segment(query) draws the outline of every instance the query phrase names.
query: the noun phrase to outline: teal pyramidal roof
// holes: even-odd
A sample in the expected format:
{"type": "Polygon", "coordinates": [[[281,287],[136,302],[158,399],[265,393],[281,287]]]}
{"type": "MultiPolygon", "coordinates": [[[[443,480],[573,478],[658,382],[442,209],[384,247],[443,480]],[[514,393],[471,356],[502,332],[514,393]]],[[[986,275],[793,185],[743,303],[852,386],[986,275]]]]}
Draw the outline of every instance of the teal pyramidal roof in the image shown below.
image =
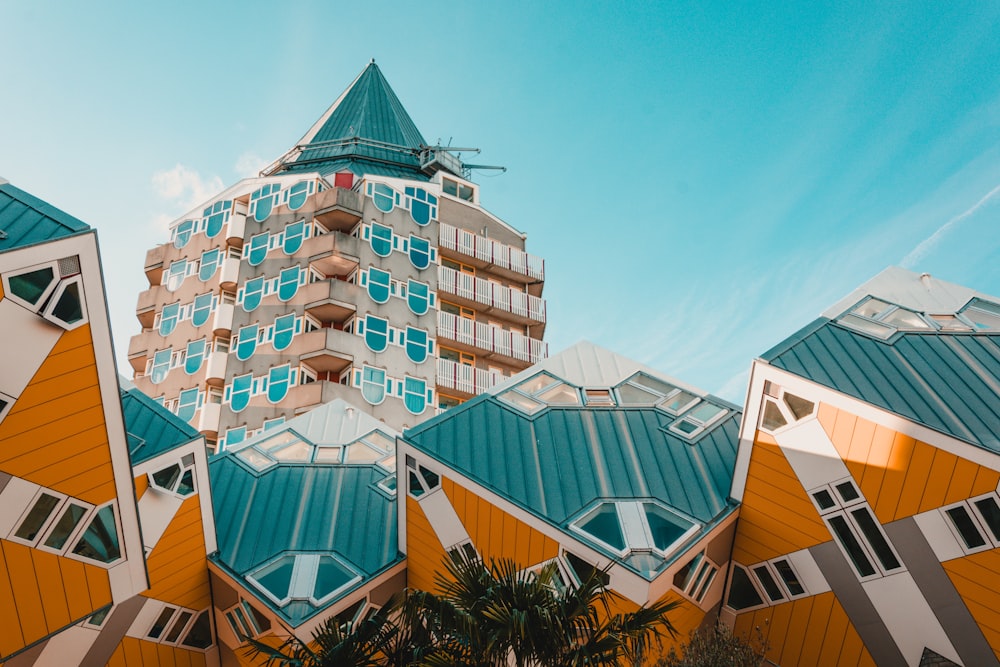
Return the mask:
{"type": "Polygon", "coordinates": [[[415,448],[580,540],[568,527],[601,501],[653,500],[701,527],[690,539],[694,541],[734,509],[729,497],[737,449],[740,414],[738,407],[590,343],[582,342],[524,371],[478,397],[406,431],[403,438],[415,448]]]}
{"type": "Polygon", "coordinates": [[[426,145],[423,137],[376,64],[373,60],[313,126],[291,151],[281,158],[276,171],[317,171],[324,175],[343,170],[351,170],[358,174],[374,173],[390,176],[402,176],[426,180],[427,176],[420,171],[419,150],[426,145]]]}
{"type": "Polygon", "coordinates": [[[156,457],[177,447],[202,437],[200,433],[189,424],[178,417],[133,386],[124,379],[120,393],[130,459],[133,466],[156,457]]]}
{"type": "Polygon", "coordinates": [[[405,558],[398,549],[394,484],[396,431],[339,398],[250,439],[211,458],[209,468],[219,551],[210,558],[242,583],[246,590],[296,627],[405,558]],[[311,600],[288,594],[288,582],[280,576],[291,571],[289,563],[299,556],[322,558],[334,575],[322,579],[338,583],[329,590],[313,591],[311,600]]]}
{"type": "Polygon", "coordinates": [[[772,365],[871,404],[942,433],[1000,454],[1000,299],[960,286],[894,267],[883,272],[838,303],[813,322],[764,354],[761,359],[772,365]]]}
{"type": "Polygon", "coordinates": [[[31,245],[88,231],[90,227],[80,220],[14,186],[0,177],[0,251],[31,245]]]}

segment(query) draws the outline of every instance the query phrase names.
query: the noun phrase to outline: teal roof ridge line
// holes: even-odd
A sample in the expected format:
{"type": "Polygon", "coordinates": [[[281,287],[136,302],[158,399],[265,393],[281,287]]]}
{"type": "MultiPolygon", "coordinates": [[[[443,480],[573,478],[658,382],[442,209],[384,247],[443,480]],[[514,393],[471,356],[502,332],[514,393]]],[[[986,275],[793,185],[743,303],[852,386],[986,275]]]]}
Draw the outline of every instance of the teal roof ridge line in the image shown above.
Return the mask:
{"type": "Polygon", "coordinates": [[[92,227],[83,221],[3,180],[0,184],[0,251],[32,245],[57,238],[75,235],[92,231],[92,227]]]}
{"type": "Polygon", "coordinates": [[[354,156],[402,165],[419,171],[419,152],[427,143],[376,64],[371,61],[298,142],[295,146],[262,171],[271,174],[303,163],[321,163],[349,156],[354,156]]]}
{"type": "Polygon", "coordinates": [[[120,394],[123,416],[129,448],[129,454],[132,465],[137,465],[182,445],[202,438],[201,434],[191,426],[135,387],[120,386],[120,394]]]}

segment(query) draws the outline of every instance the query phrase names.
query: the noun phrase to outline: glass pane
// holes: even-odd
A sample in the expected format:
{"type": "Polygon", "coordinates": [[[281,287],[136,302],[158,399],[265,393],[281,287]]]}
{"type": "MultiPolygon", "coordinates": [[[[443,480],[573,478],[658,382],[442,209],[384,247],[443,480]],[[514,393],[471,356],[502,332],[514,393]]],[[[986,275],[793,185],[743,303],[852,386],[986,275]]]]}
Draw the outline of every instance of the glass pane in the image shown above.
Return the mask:
{"type": "Polygon", "coordinates": [[[986,542],[984,538],[976,526],[975,523],[964,506],[958,506],[946,510],[946,513],[952,521],[961,536],[967,547],[971,549],[985,546],[986,542]]]}
{"type": "Polygon", "coordinates": [[[652,405],[662,398],[658,395],[630,384],[624,384],[618,388],[618,393],[620,401],[622,405],[652,405]]]}
{"type": "Polygon", "coordinates": [[[361,443],[355,443],[347,448],[346,463],[371,463],[382,457],[385,453],[379,452],[361,443]]]}
{"type": "Polygon", "coordinates": [[[689,392],[680,391],[675,395],[667,399],[658,405],[674,413],[678,413],[684,410],[693,402],[698,398],[689,392]]]}
{"type": "Polygon", "coordinates": [[[787,421],[776,404],[769,400],[765,400],[761,424],[761,428],[768,430],[775,430],[787,425],[787,421]]]}
{"type": "Polygon", "coordinates": [[[689,419],[688,417],[684,417],[684,418],[674,423],[673,428],[689,435],[701,428],[701,425],[697,424],[689,419]]]}
{"type": "Polygon", "coordinates": [[[784,396],[784,401],[793,415],[797,420],[802,419],[808,416],[812,413],[814,407],[814,403],[794,395],[786,393],[784,396]]]}
{"type": "Polygon", "coordinates": [[[147,635],[150,639],[156,639],[160,637],[170,619],[176,611],[176,608],[170,607],[165,607],[160,613],[147,635]]]}
{"type": "Polygon", "coordinates": [[[419,471],[425,482],[428,489],[432,490],[438,488],[440,485],[440,478],[438,474],[421,466],[419,467],[419,471]]]}
{"type": "Polygon", "coordinates": [[[87,512],[85,507],[71,503],[62,514],[56,523],[54,528],[45,541],[45,546],[55,549],[61,549],[71,534],[87,512]]]}
{"type": "Polygon", "coordinates": [[[539,394],[538,398],[552,405],[580,405],[580,400],[579,392],[574,388],[564,384],[560,384],[539,394]]]}
{"type": "Polygon", "coordinates": [[[796,574],[787,560],[782,559],[774,562],[774,566],[792,596],[802,595],[805,591],[796,574]]]}
{"type": "Polygon", "coordinates": [[[837,539],[861,576],[865,577],[874,575],[876,572],[860,543],[858,542],[843,516],[838,515],[830,518],[829,522],[837,539]]]}
{"type": "Polygon", "coordinates": [[[729,597],[727,603],[732,609],[739,610],[762,605],[764,602],[751,582],[749,575],[742,567],[734,566],[732,578],[730,585],[729,597]]]}
{"type": "Polygon", "coordinates": [[[828,490],[821,490],[814,493],[813,497],[820,509],[824,510],[832,508],[836,506],[836,502],[828,490]]]}
{"type": "Polygon", "coordinates": [[[690,523],[652,503],[644,503],[644,510],[646,518],[655,547],[664,552],[691,527],[690,523]]]}
{"type": "Polygon", "coordinates": [[[286,430],[260,441],[255,446],[262,450],[269,453],[282,448],[292,443],[300,440],[299,436],[290,430],[286,430]]]}
{"type": "Polygon", "coordinates": [[[47,289],[54,279],[54,272],[52,267],[47,267],[10,277],[8,280],[9,288],[14,295],[31,304],[35,305],[47,289]]]}
{"type": "Polygon", "coordinates": [[[871,512],[867,507],[862,507],[851,512],[864,536],[874,551],[876,556],[886,571],[902,567],[899,562],[871,512]]]}
{"type": "Polygon", "coordinates": [[[558,381],[553,377],[545,373],[540,373],[518,384],[516,388],[527,394],[534,394],[558,381]]]}
{"type": "Polygon", "coordinates": [[[168,490],[173,491],[175,485],[181,474],[181,469],[178,463],[167,468],[153,473],[152,478],[155,485],[168,490]]]}
{"type": "Polygon", "coordinates": [[[295,556],[285,556],[254,575],[254,579],[278,600],[288,597],[295,560],[295,556]]]}
{"type": "Polygon", "coordinates": [[[890,306],[887,302],[872,298],[867,300],[854,309],[854,313],[863,317],[874,318],[890,306]]]}
{"type": "Polygon", "coordinates": [[[899,308],[883,318],[884,322],[901,328],[912,329],[932,329],[933,327],[915,313],[905,309],[899,308]]]}
{"type": "Polygon", "coordinates": [[[43,493],[36,502],[15,534],[16,537],[24,540],[33,541],[48,518],[60,501],[57,497],[43,493]]]}
{"type": "Polygon", "coordinates": [[[109,505],[100,509],[96,514],[73,551],[77,555],[106,563],[112,562],[121,557],[113,507],[109,505]]]}
{"type": "Polygon", "coordinates": [[[300,441],[296,443],[276,451],[272,454],[278,461],[309,462],[313,448],[312,445],[300,441]]]}
{"type": "Polygon", "coordinates": [[[186,496],[192,494],[194,491],[193,472],[190,468],[184,472],[176,491],[179,495],[186,496]]]}
{"type": "Polygon", "coordinates": [[[272,459],[257,451],[253,447],[249,447],[238,452],[237,456],[243,460],[256,470],[261,470],[275,463],[272,459]]]}
{"type": "Polygon", "coordinates": [[[993,535],[994,539],[1000,541],[1000,507],[994,497],[987,497],[976,501],[975,500],[974,504],[981,514],[987,526],[993,535]]]}
{"type": "Polygon", "coordinates": [[[704,556],[704,552],[698,554],[691,560],[675,573],[673,580],[673,585],[681,590],[686,590],[691,580],[704,556]]]}
{"type": "Polygon", "coordinates": [[[635,374],[630,381],[641,386],[652,390],[664,396],[668,395],[678,388],[673,385],[662,381],[656,378],[643,374],[635,374]]]}
{"type": "Polygon", "coordinates": [[[840,322],[860,331],[884,339],[889,337],[897,331],[894,327],[877,322],[861,318],[849,314],[841,317],[840,322]]]}
{"type": "Polygon", "coordinates": [[[184,627],[186,625],[193,615],[191,612],[186,611],[182,611],[178,616],[164,640],[164,641],[172,643],[176,641],[184,627]]]}
{"type": "Polygon", "coordinates": [[[313,462],[320,463],[340,463],[342,449],[341,447],[317,447],[313,462]]]}
{"type": "Polygon", "coordinates": [[[686,417],[695,419],[699,421],[703,424],[710,422],[726,411],[725,408],[704,401],[687,413],[686,417]]]}
{"type": "Polygon", "coordinates": [[[603,542],[620,551],[625,550],[625,543],[615,506],[611,503],[604,503],[578,522],[577,527],[603,542]]]}
{"type": "Polygon", "coordinates": [[[754,572],[771,601],[778,601],[784,599],[784,595],[766,567],[762,565],[754,568],[754,572]]]}
{"type": "Polygon", "coordinates": [[[850,481],[846,481],[835,485],[835,488],[844,502],[850,502],[859,498],[861,498],[854,484],[850,481]]]}
{"type": "Polygon", "coordinates": [[[419,497],[425,493],[422,485],[415,471],[411,470],[408,473],[408,493],[414,497],[419,497]]]}
{"type": "Polygon", "coordinates": [[[395,452],[395,441],[394,439],[379,431],[373,431],[373,432],[363,437],[365,441],[381,449],[385,452],[395,452]]]}
{"type": "Polygon", "coordinates": [[[512,389],[502,393],[498,397],[513,404],[529,414],[533,413],[540,409],[543,405],[534,399],[527,397],[512,389]]]}
{"type": "Polygon", "coordinates": [[[62,291],[56,304],[51,313],[53,317],[68,324],[73,324],[83,319],[83,313],[79,283],[75,281],[67,283],[62,291]]]}
{"type": "Polygon", "coordinates": [[[340,588],[354,578],[352,574],[331,557],[327,556],[321,556],[314,586],[313,587],[312,597],[319,600],[340,588]]]}
{"type": "Polygon", "coordinates": [[[212,645],[211,628],[211,624],[207,610],[201,612],[192,625],[190,630],[182,643],[183,645],[201,649],[207,648],[212,645]]]}

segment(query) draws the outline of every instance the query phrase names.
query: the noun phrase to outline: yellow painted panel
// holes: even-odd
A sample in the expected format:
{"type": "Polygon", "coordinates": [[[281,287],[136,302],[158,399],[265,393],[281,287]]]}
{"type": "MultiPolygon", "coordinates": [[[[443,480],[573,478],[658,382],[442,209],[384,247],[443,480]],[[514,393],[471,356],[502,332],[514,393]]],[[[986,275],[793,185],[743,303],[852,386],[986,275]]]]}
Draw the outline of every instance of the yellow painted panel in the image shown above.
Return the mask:
{"type": "Polygon", "coordinates": [[[151,587],[144,595],[169,603],[195,609],[206,606],[210,597],[210,587],[206,565],[205,548],[200,505],[201,495],[194,495],[184,500],[168,527],[147,559],[147,565],[151,587]]]}
{"type": "Polygon", "coordinates": [[[123,645],[119,643],[111,657],[106,664],[106,667],[127,667],[125,656],[125,650],[123,645]]]}
{"type": "Polygon", "coordinates": [[[920,503],[924,489],[927,484],[929,475],[934,458],[935,448],[921,442],[916,442],[912,456],[907,467],[905,479],[900,494],[894,518],[899,519],[911,516],[920,511],[920,503]]]}
{"type": "Polygon", "coordinates": [[[21,630],[15,596],[11,581],[10,572],[5,553],[5,549],[10,543],[4,540],[0,540],[0,628],[4,628],[0,635],[0,655],[8,655],[23,648],[26,644],[21,630]]]}
{"type": "Polygon", "coordinates": [[[1000,576],[1000,550],[986,551],[942,563],[952,582],[989,642],[994,651],[1000,655],[1000,602],[1000,593],[995,584],[1000,576]]]}
{"type": "Polygon", "coordinates": [[[112,597],[109,576],[107,570],[95,565],[84,564],[84,569],[90,594],[91,602],[95,610],[111,603],[112,597]]]}
{"type": "Polygon", "coordinates": [[[871,437],[865,468],[861,479],[857,481],[863,494],[872,504],[878,498],[885,475],[887,466],[891,458],[892,449],[895,432],[885,427],[867,423],[871,424],[873,431],[871,437]]]}
{"type": "Polygon", "coordinates": [[[817,419],[830,439],[833,440],[834,427],[838,416],[839,410],[831,405],[824,403],[820,403],[816,415],[817,419]]]}
{"type": "Polygon", "coordinates": [[[1000,473],[988,468],[980,467],[975,482],[973,486],[972,495],[981,495],[997,489],[998,483],[1000,483],[1000,473]]]}
{"type": "Polygon", "coordinates": [[[786,665],[802,664],[800,660],[800,656],[803,648],[804,636],[808,626],[814,601],[812,597],[806,597],[788,603],[790,610],[785,632],[784,645],[781,652],[781,658],[779,664],[786,665]]]}
{"type": "Polygon", "coordinates": [[[894,436],[890,456],[890,465],[887,465],[885,474],[880,492],[877,498],[868,498],[879,521],[884,524],[895,519],[897,506],[906,476],[906,465],[911,458],[915,443],[915,439],[896,432],[894,436]]]}
{"type": "Polygon", "coordinates": [[[145,666],[160,665],[158,646],[156,643],[143,640],[138,640],[140,648],[143,663],[145,666]]]}
{"type": "Polygon", "coordinates": [[[198,652],[190,652],[190,657],[191,667],[206,667],[207,661],[205,654],[198,652]]]}
{"type": "Polygon", "coordinates": [[[143,667],[144,663],[141,647],[142,641],[136,638],[126,636],[122,639],[121,646],[123,649],[126,667],[143,667]]]}
{"type": "Polygon", "coordinates": [[[831,591],[811,597],[812,606],[807,623],[802,630],[802,646],[798,658],[798,665],[819,665],[823,643],[834,602],[834,595],[831,591]]]}
{"type": "Polygon", "coordinates": [[[148,488],[149,486],[148,475],[141,475],[134,478],[135,497],[137,501],[141,498],[148,488]]]}
{"type": "Polygon", "coordinates": [[[11,542],[4,542],[5,559],[19,617],[25,645],[34,642],[48,634],[44,616],[44,608],[31,554],[33,550],[29,547],[11,542]]]}
{"type": "Polygon", "coordinates": [[[48,632],[54,632],[68,625],[73,619],[70,615],[59,564],[60,556],[32,548],[31,555],[41,597],[48,632]]]}
{"type": "Polygon", "coordinates": [[[864,647],[860,637],[854,629],[852,625],[849,624],[844,636],[844,641],[841,650],[839,659],[837,664],[841,667],[857,667],[860,661],[864,647]]]}
{"type": "Polygon", "coordinates": [[[956,464],[947,492],[942,504],[947,505],[968,498],[972,496],[972,489],[980,468],[977,464],[962,458],[958,458],[956,464]]]}
{"type": "Polygon", "coordinates": [[[68,610],[71,618],[78,619],[93,612],[96,608],[91,604],[90,593],[86,578],[85,565],[81,562],[66,558],[59,558],[60,577],[68,605],[68,610]]]}
{"type": "Polygon", "coordinates": [[[412,588],[429,591],[435,590],[435,573],[442,571],[445,555],[444,547],[440,544],[423,511],[415,499],[406,495],[407,513],[407,544],[408,558],[407,569],[408,585],[412,588]]]}
{"type": "Polygon", "coordinates": [[[33,380],[42,381],[63,375],[85,366],[93,359],[91,344],[92,339],[89,323],[76,329],[62,333],[59,340],[50,352],[49,356],[34,375],[33,380]]]}
{"type": "Polygon", "coordinates": [[[763,431],[756,430],[754,439],[757,443],[764,444],[777,445],[777,440],[771,435],[763,431]]]}
{"type": "Polygon", "coordinates": [[[940,507],[943,503],[959,457],[941,449],[931,448],[934,453],[929,472],[926,478],[925,485],[918,510],[920,512],[940,507]]]}

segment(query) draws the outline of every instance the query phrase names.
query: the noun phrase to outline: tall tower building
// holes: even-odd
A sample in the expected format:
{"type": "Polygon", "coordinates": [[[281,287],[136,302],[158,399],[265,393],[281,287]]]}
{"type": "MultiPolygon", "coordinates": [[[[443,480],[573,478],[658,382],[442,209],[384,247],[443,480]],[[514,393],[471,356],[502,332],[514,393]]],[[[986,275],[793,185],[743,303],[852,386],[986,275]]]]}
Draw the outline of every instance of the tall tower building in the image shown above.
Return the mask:
{"type": "Polygon", "coordinates": [[[202,432],[211,448],[236,444],[253,433],[337,398],[362,406],[394,428],[403,428],[476,395],[547,356],[543,335],[546,319],[543,260],[525,252],[525,235],[480,206],[480,187],[469,179],[472,167],[445,147],[428,145],[373,60],[293,148],[255,177],[242,180],[171,224],[171,240],[148,251],[144,265],[150,287],[139,295],[136,313],[143,331],[130,340],[129,353],[136,386],[202,432]]]}

